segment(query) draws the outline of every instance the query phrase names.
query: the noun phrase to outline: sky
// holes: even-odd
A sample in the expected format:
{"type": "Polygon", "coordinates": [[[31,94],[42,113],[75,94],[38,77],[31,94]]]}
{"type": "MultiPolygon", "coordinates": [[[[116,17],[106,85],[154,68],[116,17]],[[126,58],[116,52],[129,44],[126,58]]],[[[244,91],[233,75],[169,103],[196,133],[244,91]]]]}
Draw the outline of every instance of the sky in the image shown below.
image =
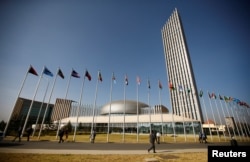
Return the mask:
{"type": "Polygon", "coordinates": [[[51,103],[55,103],[55,98],[67,98],[83,104],[90,104],[103,105],[110,102],[110,94],[112,72],[117,78],[112,90],[112,100],[124,100],[124,93],[127,99],[140,101],[151,105],[162,104],[171,109],[166,67],[161,32],[162,28],[176,7],[181,17],[195,77],[197,88],[204,91],[234,97],[250,104],[250,91],[249,87],[250,77],[249,63],[250,59],[250,30],[249,14],[250,10],[249,3],[245,0],[236,1],[218,0],[201,1],[197,0],[99,0],[74,0],[68,1],[64,0],[40,1],[22,0],[24,1],[2,0],[0,4],[0,75],[0,120],[8,121],[22,85],[23,86],[20,97],[48,102],[51,93],[51,103]],[[54,75],[54,77],[44,75],[38,87],[39,77],[28,73],[26,81],[22,83],[31,64],[40,76],[45,65],[54,75]],[[64,80],[58,77],[52,94],[51,90],[53,81],[59,67],[65,76],[64,80]],[[66,91],[72,69],[79,73],[80,78],[71,77],[68,92],[66,91]],[[92,77],[91,81],[85,80],[82,91],[83,78],[86,68],[92,77]],[[147,79],[151,82],[150,99],[148,100],[147,79]],[[97,74],[100,69],[103,80],[97,84],[97,74]],[[127,75],[129,83],[124,89],[124,76],[127,75]],[[136,82],[136,76],[140,77],[141,83],[139,87],[136,82]],[[162,83],[163,89],[159,92],[158,79],[162,83]],[[45,94],[47,85],[50,86],[45,94]]]}

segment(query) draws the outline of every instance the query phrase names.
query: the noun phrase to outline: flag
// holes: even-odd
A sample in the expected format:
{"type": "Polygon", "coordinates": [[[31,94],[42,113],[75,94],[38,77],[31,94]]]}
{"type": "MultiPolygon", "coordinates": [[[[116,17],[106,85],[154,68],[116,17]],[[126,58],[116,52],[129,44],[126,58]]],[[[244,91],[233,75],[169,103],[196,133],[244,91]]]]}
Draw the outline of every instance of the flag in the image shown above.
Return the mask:
{"type": "Polygon", "coordinates": [[[148,85],[148,89],[150,89],[151,88],[149,79],[148,78],[147,85],[148,85]]]}
{"type": "Polygon", "coordinates": [[[161,83],[159,79],[158,81],[158,85],[161,90],[163,88],[161,83]]]}
{"type": "Polygon", "coordinates": [[[86,76],[90,82],[91,80],[91,76],[88,71],[89,70],[86,70],[85,74],[85,78],[86,76]]]}
{"type": "Polygon", "coordinates": [[[49,76],[53,77],[53,73],[46,67],[45,66],[43,73],[49,76]]]}
{"type": "Polygon", "coordinates": [[[128,78],[126,74],[125,77],[125,84],[128,85],[128,78]]]}
{"type": "Polygon", "coordinates": [[[190,93],[191,91],[191,89],[187,88],[187,92],[190,93]]]}
{"type": "Polygon", "coordinates": [[[172,91],[173,90],[175,89],[172,83],[170,81],[169,83],[169,87],[172,91]]]}
{"type": "Polygon", "coordinates": [[[112,79],[114,83],[116,83],[116,79],[114,75],[114,73],[112,73],[112,79]]]}
{"type": "Polygon", "coordinates": [[[139,76],[137,76],[137,80],[136,78],[137,82],[137,83],[139,86],[141,82],[139,76]]]}
{"type": "Polygon", "coordinates": [[[216,93],[212,93],[212,98],[216,99],[217,98],[215,94],[216,93]]]}
{"type": "Polygon", "coordinates": [[[30,65],[29,71],[28,72],[34,75],[38,76],[38,75],[35,69],[30,65]]]}
{"type": "Polygon", "coordinates": [[[222,100],[223,100],[223,98],[220,94],[219,96],[219,99],[222,100]]]}
{"type": "Polygon", "coordinates": [[[182,92],[183,92],[183,90],[182,85],[179,85],[179,91],[182,92]]]}
{"type": "Polygon", "coordinates": [[[201,98],[203,95],[203,91],[201,89],[199,95],[201,98]]]}
{"type": "Polygon", "coordinates": [[[208,91],[208,95],[211,100],[212,96],[208,91]]]}
{"type": "Polygon", "coordinates": [[[64,75],[60,68],[59,69],[57,75],[58,75],[63,79],[64,79],[64,75]]]}
{"type": "Polygon", "coordinates": [[[71,76],[78,78],[80,78],[80,75],[74,70],[72,70],[71,76]]]}
{"type": "Polygon", "coordinates": [[[101,73],[102,72],[98,71],[98,80],[102,82],[102,78],[101,73]]]}

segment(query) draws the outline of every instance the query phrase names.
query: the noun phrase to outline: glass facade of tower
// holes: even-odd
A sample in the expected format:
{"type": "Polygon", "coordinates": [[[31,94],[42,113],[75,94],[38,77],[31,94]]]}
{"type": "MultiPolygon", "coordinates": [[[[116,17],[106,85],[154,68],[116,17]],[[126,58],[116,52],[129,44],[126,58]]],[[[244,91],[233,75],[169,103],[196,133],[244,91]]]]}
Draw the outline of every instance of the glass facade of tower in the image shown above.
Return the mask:
{"type": "Polygon", "coordinates": [[[203,122],[202,114],[195,81],[191,62],[187,46],[181,19],[178,12],[176,8],[162,29],[162,35],[164,51],[169,85],[171,102],[173,114],[196,120],[203,122]]]}

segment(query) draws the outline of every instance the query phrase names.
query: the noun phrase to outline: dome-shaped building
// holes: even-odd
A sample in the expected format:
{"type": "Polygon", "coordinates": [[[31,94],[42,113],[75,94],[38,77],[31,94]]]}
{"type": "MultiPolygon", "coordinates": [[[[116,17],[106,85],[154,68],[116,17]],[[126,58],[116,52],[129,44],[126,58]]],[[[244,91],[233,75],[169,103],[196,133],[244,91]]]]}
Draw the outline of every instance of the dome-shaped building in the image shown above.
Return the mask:
{"type": "MultiPolygon", "coordinates": [[[[106,115],[110,113],[111,114],[137,114],[137,101],[127,100],[126,101],[122,100],[117,100],[119,101],[113,101],[104,105],[101,110],[100,115],[106,115]]],[[[150,107],[146,104],[141,102],[138,102],[138,113],[139,115],[142,111],[142,108],[146,108],[150,107]]]]}

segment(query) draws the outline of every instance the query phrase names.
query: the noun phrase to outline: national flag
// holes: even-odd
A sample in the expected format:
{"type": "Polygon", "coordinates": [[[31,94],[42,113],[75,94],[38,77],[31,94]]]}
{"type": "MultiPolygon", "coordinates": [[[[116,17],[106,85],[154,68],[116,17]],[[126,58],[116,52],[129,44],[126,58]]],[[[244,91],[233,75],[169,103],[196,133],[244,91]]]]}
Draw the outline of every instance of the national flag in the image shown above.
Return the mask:
{"type": "Polygon", "coordinates": [[[30,73],[34,75],[38,76],[38,75],[35,69],[30,65],[30,67],[28,71],[30,73]]]}
{"type": "Polygon", "coordinates": [[[125,85],[128,85],[128,78],[126,74],[125,77],[125,85]]]}
{"type": "Polygon", "coordinates": [[[232,98],[234,99],[232,100],[238,104],[240,103],[240,100],[236,98],[232,98]]]}
{"type": "Polygon", "coordinates": [[[149,79],[148,79],[147,84],[149,90],[151,87],[149,79]]]}
{"type": "Polygon", "coordinates": [[[46,67],[45,66],[43,73],[44,74],[45,74],[49,76],[53,77],[53,73],[46,67]]]}
{"type": "Polygon", "coordinates": [[[91,80],[91,76],[88,71],[89,70],[86,70],[85,74],[85,78],[86,76],[90,82],[91,80]]]}
{"type": "Polygon", "coordinates": [[[163,88],[161,83],[159,79],[158,81],[158,85],[161,90],[163,88]]]}
{"type": "Polygon", "coordinates": [[[220,94],[219,96],[219,99],[222,100],[223,100],[223,98],[220,94]]]}
{"type": "Polygon", "coordinates": [[[214,96],[208,92],[208,95],[210,99],[214,96]]]}
{"type": "Polygon", "coordinates": [[[182,85],[179,85],[179,91],[182,92],[183,92],[183,90],[182,85]]]}
{"type": "Polygon", "coordinates": [[[98,80],[102,82],[102,78],[101,73],[102,72],[98,71],[98,80]]]}
{"type": "Polygon", "coordinates": [[[137,80],[136,78],[137,82],[137,84],[140,85],[141,81],[139,76],[137,76],[137,80]]]}
{"type": "Polygon", "coordinates": [[[203,91],[201,89],[199,95],[201,98],[203,95],[203,91]]]}
{"type": "Polygon", "coordinates": [[[63,79],[64,79],[64,75],[60,68],[59,69],[57,75],[58,75],[63,79]]]}
{"type": "Polygon", "coordinates": [[[71,76],[78,78],[80,78],[80,75],[74,70],[72,70],[71,76]]]}
{"type": "Polygon", "coordinates": [[[187,88],[186,90],[189,94],[191,91],[191,89],[187,88]]]}
{"type": "Polygon", "coordinates": [[[172,83],[170,81],[169,83],[169,87],[171,90],[175,90],[175,89],[172,83]]]}
{"type": "Polygon", "coordinates": [[[116,84],[116,79],[114,75],[114,73],[112,73],[112,79],[115,84],[116,84]]]}
{"type": "Polygon", "coordinates": [[[213,94],[212,92],[212,98],[216,99],[217,97],[214,92],[213,94]]]}

